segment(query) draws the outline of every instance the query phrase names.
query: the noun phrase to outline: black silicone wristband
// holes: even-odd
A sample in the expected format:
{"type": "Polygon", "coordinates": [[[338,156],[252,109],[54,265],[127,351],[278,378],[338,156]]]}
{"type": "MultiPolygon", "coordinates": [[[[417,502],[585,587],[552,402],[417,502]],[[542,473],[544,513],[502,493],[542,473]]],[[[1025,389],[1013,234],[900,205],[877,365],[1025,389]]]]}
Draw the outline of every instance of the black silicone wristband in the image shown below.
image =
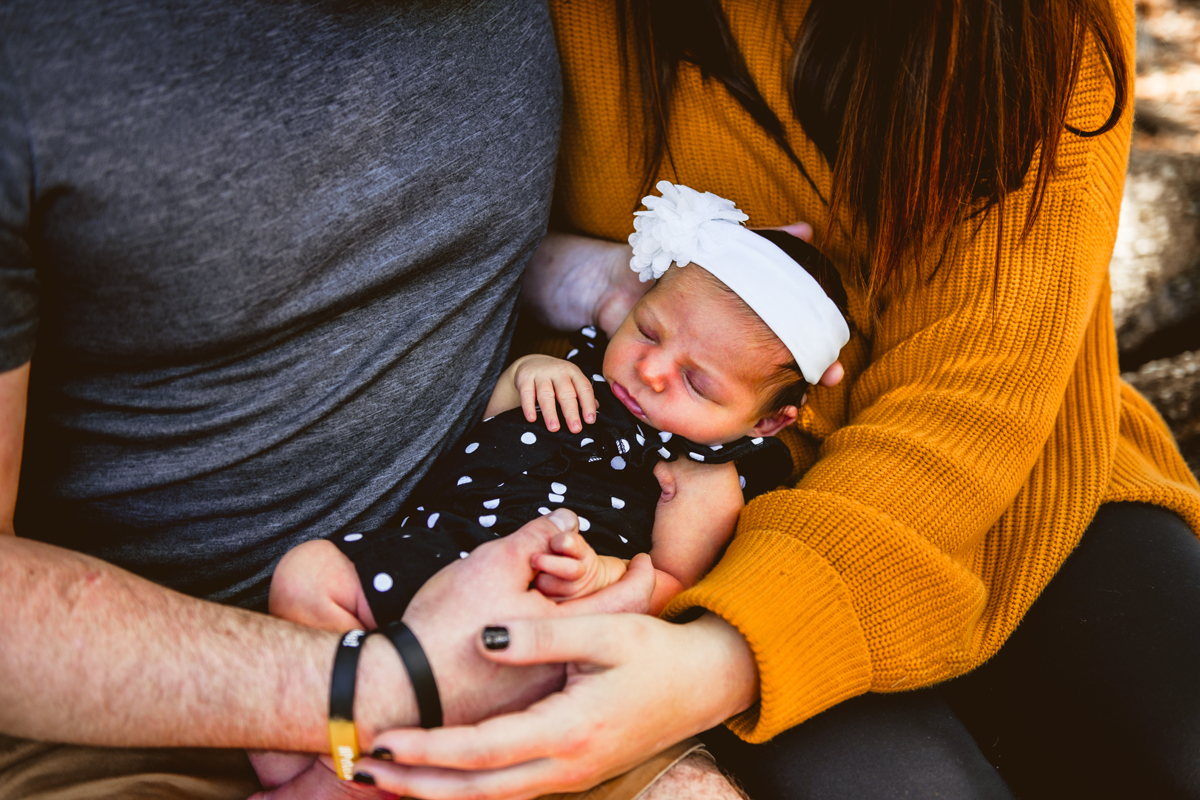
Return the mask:
{"type": "Polygon", "coordinates": [[[361,654],[361,644],[367,635],[361,630],[351,630],[344,635],[336,652],[331,680],[329,718],[339,720],[353,721],[353,710],[358,660],[361,654]]]}
{"type": "Polygon", "coordinates": [[[440,727],[443,723],[443,717],[440,696],[431,667],[423,649],[412,631],[402,621],[394,621],[381,630],[395,647],[408,674],[415,694],[419,713],[420,726],[425,729],[440,727]]]}

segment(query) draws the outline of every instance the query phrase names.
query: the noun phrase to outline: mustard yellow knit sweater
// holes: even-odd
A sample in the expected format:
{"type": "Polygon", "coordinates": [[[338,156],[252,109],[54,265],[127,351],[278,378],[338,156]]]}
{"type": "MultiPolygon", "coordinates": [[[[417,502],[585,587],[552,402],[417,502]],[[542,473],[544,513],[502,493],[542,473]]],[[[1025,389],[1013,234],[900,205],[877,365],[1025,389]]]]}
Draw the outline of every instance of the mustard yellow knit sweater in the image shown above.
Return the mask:
{"type": "MultiPolygon", "coordinates": [[[[923,687],[969,671],[996,652],[1078,541],[1101,502],[1142,501],[1172,509],[1200,531],[1200,491],[1156,411],[1119,378],[1107,270],[1116,230],[1131,129],[1130,107],[1115,130],[1091,139],[1064,134],[1056,173],[1032,232],[1022,241],[1018,224],[1008,224],[999,243],[993,214],[934,280],[899,288],[873,316],[853,280],[847,280],[854,334],[840,356],[848,374],[838,387],[817,389],[786,439],[799,465],[793,487],[768,494],[747,505],[727,555],[705,580],[676,599],[668,613],[698,606],[714,611],[740,629],[754,650],[761,678],[761,702],[729,724],[750,741],[762,741],[853,695],[923,687]]],[[[600,238],[623,240],[630,232],[643,175],[641,112],[620,59],[613,0],[551,0],[564,71],[565,113],[555,212],[559,226],[600,238]]],[[[782,152],[716,81],[705,84],[693,66],[682,65],[671,114],[670,159],[658,176],[734,199],[757,227],[807,220],[823,232],[828,209],[782,152]]],[[[785,86],[788,58],[808,3],[790,3],[783,19],[773,3],[727,2],[726,13],[759,88],[785,126],[791,144],[827,198],[831,171],[789,110],[785,86]]],[[[1095,129],[1108,117],[1114,96],[1100,56],[1093,52],[1082,71],[1069,119],[1079,129],[1095,129]]],[[[1121,2],[1118,13],[1131,54],[1134,25],[1132,2],[1121,2]]],[[[846,240],[818,242],[836,263],[846,264],[846,240]]],[[[1026,191],[1009,198],[1008,220],[1024,220],[1026,191]]]]}

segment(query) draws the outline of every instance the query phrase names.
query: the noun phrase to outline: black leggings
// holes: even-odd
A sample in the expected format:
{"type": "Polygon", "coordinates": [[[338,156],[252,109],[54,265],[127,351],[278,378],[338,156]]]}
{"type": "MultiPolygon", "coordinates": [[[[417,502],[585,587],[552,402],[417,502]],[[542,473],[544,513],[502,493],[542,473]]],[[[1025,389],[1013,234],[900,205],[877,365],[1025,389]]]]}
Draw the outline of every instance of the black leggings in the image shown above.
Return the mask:
{"type": "Polygon", "coordinates": [[[702,736],[722,766],[739,780],[753,800],[790,800],[838,798],[1020,798],[1024,800],[1084,798],[1200,799],[1200,540],[1175,514],[1143,504],[1103,505],[1075,550],[998,654],[973,673],[933,688],[898,694],[870,694],[840,704],[763,745],[746,745],[722,727],[702,736]]]}

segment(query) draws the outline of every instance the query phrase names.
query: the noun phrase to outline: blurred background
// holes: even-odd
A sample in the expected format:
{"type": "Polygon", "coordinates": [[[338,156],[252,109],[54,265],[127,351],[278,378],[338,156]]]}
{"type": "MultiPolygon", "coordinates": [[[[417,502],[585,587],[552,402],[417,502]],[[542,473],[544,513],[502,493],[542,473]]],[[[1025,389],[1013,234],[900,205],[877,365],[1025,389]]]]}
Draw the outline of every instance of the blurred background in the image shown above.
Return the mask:
{"type": "Polygon", "coordinates": [[[1138,0],[1137,74],[1133,146],[1111,270],[1114,312],[1123,376],[1152,401],[1169,423],[1193,472],[1200,474],[1200,0],[1138,0]]]}

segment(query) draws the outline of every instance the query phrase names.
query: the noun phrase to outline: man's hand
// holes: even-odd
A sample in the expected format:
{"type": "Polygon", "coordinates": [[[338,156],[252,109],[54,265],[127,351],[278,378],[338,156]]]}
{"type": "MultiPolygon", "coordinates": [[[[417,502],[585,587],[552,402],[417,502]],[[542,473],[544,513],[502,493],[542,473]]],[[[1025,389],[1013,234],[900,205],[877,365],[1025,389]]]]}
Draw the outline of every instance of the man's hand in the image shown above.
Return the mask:
{"type": "MultiPolygon", "coordinates": [[[[408,606],[404,619],[425,649],[437,681],[447,725],[465,724],[524,707],[562,686],[566,670],[561,662],[517,667],[484,659],[476,645],[481,630],[499,619],[517,618],[530,619],[627,612],[645,614],[654,586],[654,576],[648,555],[635,557],[622,579],[594,594],[559,604],[530,586],[536,575],[531,565],[535,553],[551,553],[550,542],[557,534],[578,531],[577,516],[564,508],[534,520],[512,534],[476,548],[469,557],[455,561],[429,579],[408,606]]],[[[367,746],[376,732],[396,724],[364,709],[365,715],[359,732],[367,746]]]]}
{"type": "Polygon", "coordinates": [[[556,431],[560,427],[555,404],[560,408],[568,429],[575,434],[582,431],[581,416],[589,424],[595,421],[598,404],[590,381],[576,365],[564,360],[544,355],[533,354],[519,358],[511,367],[513,381],[526,419],[530,422],[535,422],[539,406],[548,431],[556,431]]]}

